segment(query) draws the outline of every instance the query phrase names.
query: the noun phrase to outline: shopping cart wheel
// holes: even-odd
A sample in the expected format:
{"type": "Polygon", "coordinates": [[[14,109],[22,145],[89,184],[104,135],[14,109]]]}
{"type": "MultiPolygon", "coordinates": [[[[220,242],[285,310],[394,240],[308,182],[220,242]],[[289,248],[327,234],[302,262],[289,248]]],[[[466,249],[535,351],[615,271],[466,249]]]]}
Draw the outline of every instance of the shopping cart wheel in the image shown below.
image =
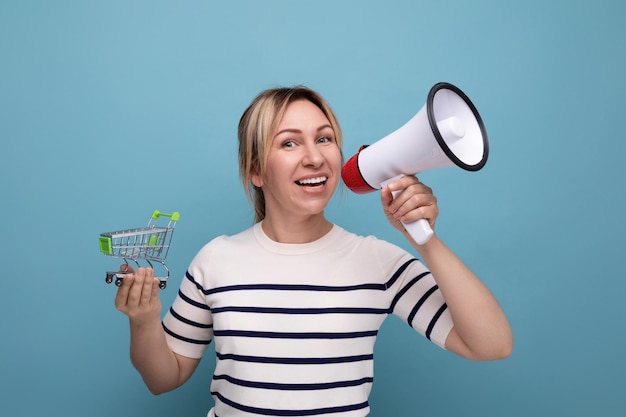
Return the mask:
{"type": "Polygon", "coordinates": [[[166,285],[166,281],[160,281],[159,284],[159,288],[161,289],[165,289],[167,284],[166,285]]]}
{"type": "Polygon", "coordinates": [[[105,282],[108,284],[112,283],[113,279],[113,274],[109,273],[106,274],[105,282]]]}
{"type": "Polygon", "coordinates": [[[123,279],[124,278],[119,277],[117,279],[116,277],[115,284],[118,288],[119,287],[122,285],[123,279]]]}

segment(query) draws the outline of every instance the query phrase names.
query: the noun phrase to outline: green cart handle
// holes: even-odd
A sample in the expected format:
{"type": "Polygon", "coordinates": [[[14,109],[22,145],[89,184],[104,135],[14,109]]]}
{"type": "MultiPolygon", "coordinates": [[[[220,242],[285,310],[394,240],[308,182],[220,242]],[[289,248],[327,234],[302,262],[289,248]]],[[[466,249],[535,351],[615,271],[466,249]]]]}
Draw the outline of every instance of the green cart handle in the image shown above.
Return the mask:
{"type": "Polygon", "coordinates": [[[152,217],[153,219],[157,219],[162,216],[170,217],[172,221],[176,222],[179,220],[180,216],[179,212],[167,213],[163,213],[158,210],[156,210],[152,213],[152,217]]]}

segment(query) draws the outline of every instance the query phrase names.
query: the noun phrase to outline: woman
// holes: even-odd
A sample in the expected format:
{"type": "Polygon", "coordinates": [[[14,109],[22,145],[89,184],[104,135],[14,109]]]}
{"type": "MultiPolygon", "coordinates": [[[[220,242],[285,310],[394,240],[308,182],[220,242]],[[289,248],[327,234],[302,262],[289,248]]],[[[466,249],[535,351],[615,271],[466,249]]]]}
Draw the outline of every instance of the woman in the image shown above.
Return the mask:
{"type": "Polygon", "coordinates": [[[174,303],[162,321],[158,282],[150,269],[141,268],[125,279],[116,296],[116,307],[130,317],[132,362],[155,395],[177,388],[191,376],[210,342],[215,340],[216,364],[211,390],[215,403],[208,416],[255,415],[332,415],[366,416],[370,410],[367,401],[373,379],[373,347],[378,330],[387,314],[395,314],[434,343],[458,355],[473,360],[494,360],[507,357],[512,349],[512,334],[506,318],[493,296],[477,277],[434,235],[425,245],[416,245],[401,223],[426,218],[433,227],[438,214],[436,199],[429,188],[410,175],[393,182],[381,191],[382,207],[391,225],[401,231],[419,254],[423,263],[402,249],[373,237],[359,237],[326,220],[324,210],[339,184],[342,161],[340,128],[331,109],[317,93],[304,87],[270,89],[258,95],[244,113],[239,124],[239,166],[244,185],[255,207],[255,225],[237,235],[217,237],[200,250],[190,265],[174,303]]]}

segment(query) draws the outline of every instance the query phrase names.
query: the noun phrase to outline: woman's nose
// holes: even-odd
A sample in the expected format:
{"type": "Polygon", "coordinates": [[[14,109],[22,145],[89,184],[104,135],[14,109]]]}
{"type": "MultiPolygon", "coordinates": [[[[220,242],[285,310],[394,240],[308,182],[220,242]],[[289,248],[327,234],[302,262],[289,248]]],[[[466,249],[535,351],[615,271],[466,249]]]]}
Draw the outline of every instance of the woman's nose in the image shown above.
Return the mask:
{"type": "Polygon", "coordinates": [[[317,146],[313,145],[308,145],[305,150],[305,154],[303,158],[303,165],[308,166],[318,167],[322,165],[324,161],[324,157],[320,150],[317,146]]]}

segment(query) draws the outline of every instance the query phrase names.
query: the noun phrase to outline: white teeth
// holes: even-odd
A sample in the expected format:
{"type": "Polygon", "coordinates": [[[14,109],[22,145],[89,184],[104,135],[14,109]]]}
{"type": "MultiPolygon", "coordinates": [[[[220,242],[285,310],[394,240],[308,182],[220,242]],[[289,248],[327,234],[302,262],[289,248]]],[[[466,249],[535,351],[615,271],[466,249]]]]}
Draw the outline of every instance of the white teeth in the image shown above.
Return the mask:
{"type": "Polygon", "coordinates": [[[322,177],[310,178],[296,181],[298,182],[296,183],[303,185],[320,184],[326,181],[328,177],[324,176],[320,176],[322,177]]]}

